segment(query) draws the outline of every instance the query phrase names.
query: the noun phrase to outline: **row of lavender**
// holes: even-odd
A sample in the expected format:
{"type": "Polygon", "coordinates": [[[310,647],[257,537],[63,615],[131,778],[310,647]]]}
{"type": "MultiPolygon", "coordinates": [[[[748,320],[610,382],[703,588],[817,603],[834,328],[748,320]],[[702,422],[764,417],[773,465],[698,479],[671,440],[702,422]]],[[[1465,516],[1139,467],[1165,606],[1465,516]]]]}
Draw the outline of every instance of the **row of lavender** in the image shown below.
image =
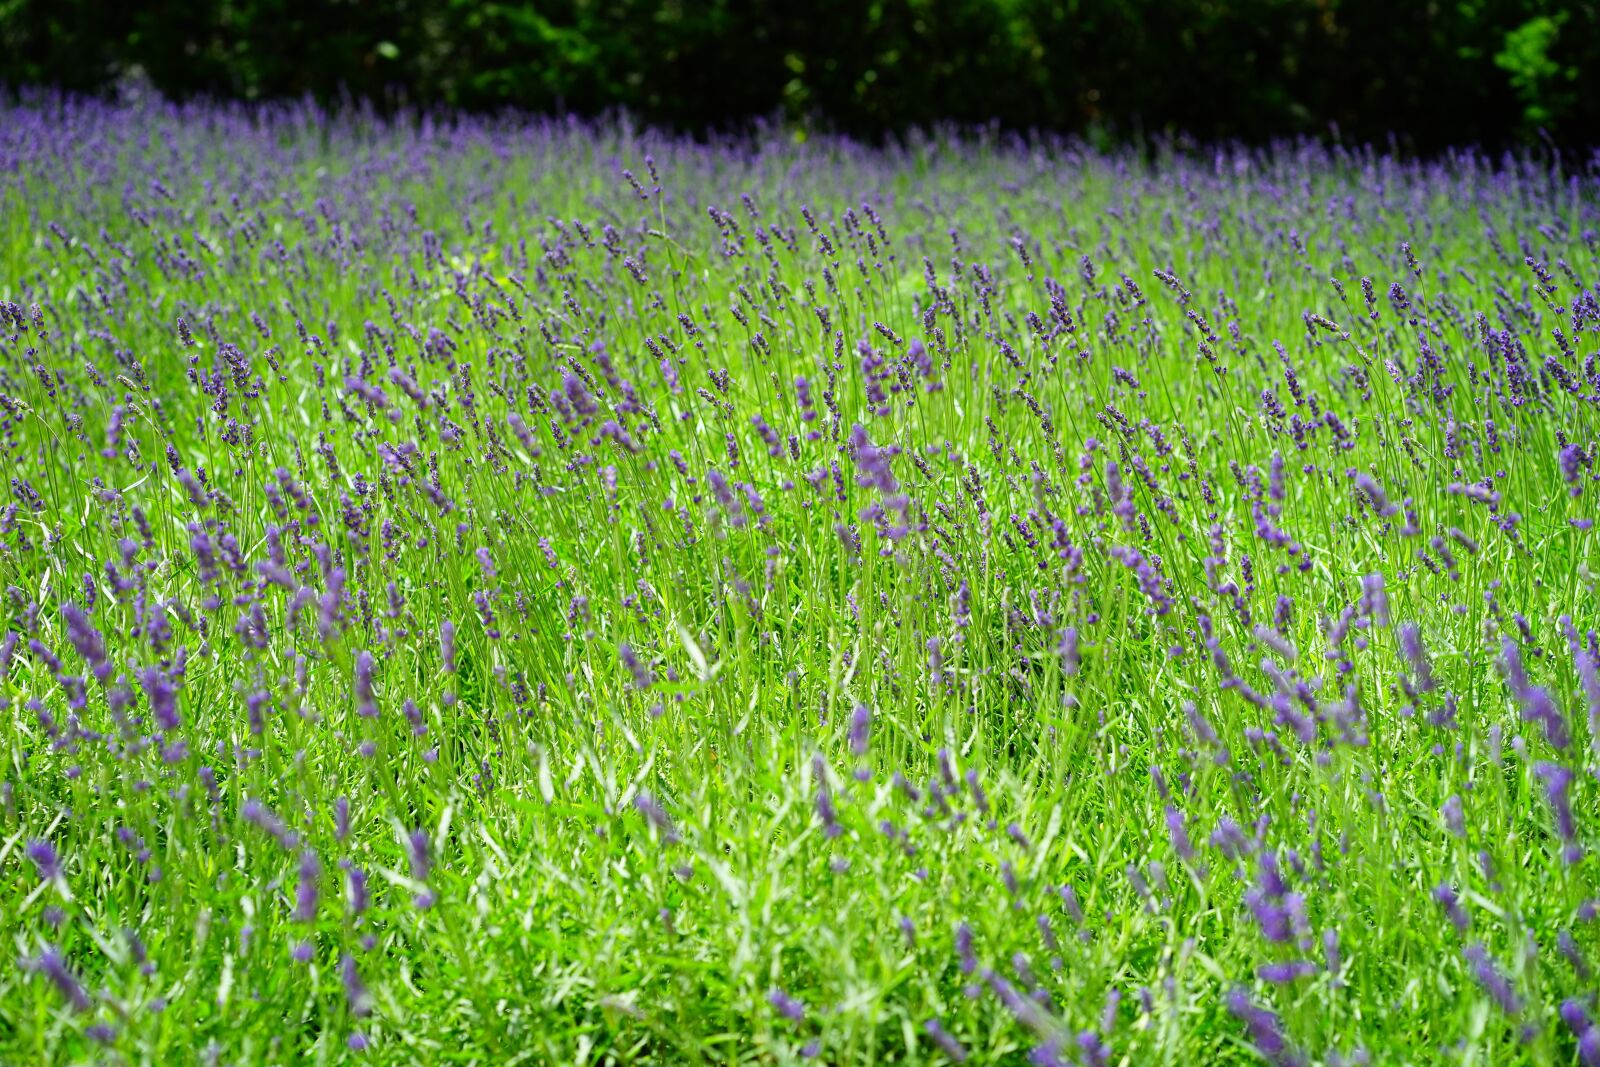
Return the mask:
{"type": "Polygon", "coordinates": [[[1600,659],[1596,484],[1600,477],[1600,171],[1572,160],[1454,156],[1428,164],[1306,145],[1137,158],[1058,144],[932,136],[877,150],[839,141],[689,143],[629,129],[518,119],[369,118],[292,108],[116,107],[67,99],[0,114],[0,438],[12,468],[0,525],[4,612],[0,864],[0,1059],[144,1062],[172,1054],[220,1063],[365,1060],[1164,1063],[1600,1062],[1594,968],[1600,965],[1600,659]]]}

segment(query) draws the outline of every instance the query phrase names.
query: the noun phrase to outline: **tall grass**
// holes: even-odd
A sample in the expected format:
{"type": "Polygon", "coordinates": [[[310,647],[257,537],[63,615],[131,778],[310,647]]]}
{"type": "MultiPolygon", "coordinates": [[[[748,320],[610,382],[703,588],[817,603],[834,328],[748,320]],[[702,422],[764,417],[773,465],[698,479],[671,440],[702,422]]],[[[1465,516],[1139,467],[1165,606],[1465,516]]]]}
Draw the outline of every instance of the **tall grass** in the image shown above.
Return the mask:
{"type": "Polygon", "coordinates": [[[11,492],[0,519],[4,623],[0,851],[0,1058],[7,1062],[782,1063],[1600,1063],[1595,999],[1600,661],[1596,596],[1597,174],[1550,160],[1458,154],[1428,164],[1306,145],[1129,155],[944,134],[876,150],[841,141],[688,143],[616,126],[434,116],[386,123],[301,109],[52,102],[11,107],[0,119],[0,405],[11,492]]]}

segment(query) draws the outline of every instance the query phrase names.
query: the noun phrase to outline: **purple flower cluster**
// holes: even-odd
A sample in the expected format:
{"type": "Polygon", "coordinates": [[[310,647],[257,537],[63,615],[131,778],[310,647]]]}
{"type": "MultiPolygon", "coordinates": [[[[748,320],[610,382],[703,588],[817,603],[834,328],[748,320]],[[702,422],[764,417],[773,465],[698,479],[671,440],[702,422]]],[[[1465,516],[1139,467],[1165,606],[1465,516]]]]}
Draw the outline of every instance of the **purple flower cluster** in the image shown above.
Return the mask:
{"type": "Polygon", "coordinates": [[[1397,1059],[1437,1059],[1443,1030],[1477,1061],[1600,1060],[1593,983],[1600,685],[1594,483],[1600,479],[1600,177],[1580,159],[1455,154],[1430,162],[1309,143],[1256,150],[1157,142],[1148,157],[992,132],[867,147],[833,137],[682,140],[616,123],[77,100],[45,95],[0,104],[0,446],[12,463],[0,512],[0,716],[9,752],[0,779],[0,935],[16,946],[0,1058],[150,1058],[174,1033],[219,1034],[215,1059],[412,1055],[699,1059],[737,1033],[751,1057],[1101,1065],[1214,1057],[1242,1041],[1270,1064],[1338,1062],[1343,1038],[1389,1039],[1397,1059]],[[223,1028],[267,1019],[270,1037],[223,1050],[223,1028]],[[1470,1002],[1452,1015],[1410,994],[1449,986],[1470,1002]]]}

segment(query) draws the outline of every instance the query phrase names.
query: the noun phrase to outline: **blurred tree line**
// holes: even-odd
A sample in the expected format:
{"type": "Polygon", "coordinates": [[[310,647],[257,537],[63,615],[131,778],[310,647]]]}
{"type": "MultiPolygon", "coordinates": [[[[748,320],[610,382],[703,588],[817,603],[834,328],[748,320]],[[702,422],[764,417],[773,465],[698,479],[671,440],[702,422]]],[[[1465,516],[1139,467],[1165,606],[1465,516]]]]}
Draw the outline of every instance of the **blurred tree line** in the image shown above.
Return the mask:
{"type": "Polygon", "coordinates": [[[1600,0],[842,0],[0,0],[0,83],[104,91],[129,76],[142,76],[167,96],[362,98],[386,107],[404,103],[596,113],[620,105],[645,120],[687,129],[727,126],[751,117],[775,115],[868,136],[943,120],[1081,132],[1120,138],[1180,130],[1202,138],[1258,139],[1300,132],[1382,142],[1393,134],[1418,150],[1459,143],[1502,144],[1547,135],[1567,144],[1600,142],[1600,0]]]}

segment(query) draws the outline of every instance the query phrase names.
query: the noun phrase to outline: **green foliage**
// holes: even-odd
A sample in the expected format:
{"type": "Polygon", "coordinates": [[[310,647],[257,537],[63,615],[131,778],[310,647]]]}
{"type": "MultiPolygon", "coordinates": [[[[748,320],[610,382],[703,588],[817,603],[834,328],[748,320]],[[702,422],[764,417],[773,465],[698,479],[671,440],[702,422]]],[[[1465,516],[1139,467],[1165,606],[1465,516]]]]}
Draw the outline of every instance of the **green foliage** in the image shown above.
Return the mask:
{"type": "MultiPolygon", "coordinates": [[[[1532,158],[1462,153],[1437,166],[1342,149],[1092,154],[1069,142],[930,139],[879,151],[829,137],[706,145],[629,128],[504,117],[389,123],[305,107],[113,107],[78,100],[0,113],[0,449],[10,472],[0,531],[0,1064],[947,1064],[928,1022],[962,1043],[967,1064],[1011,1067],[1048,1039],[1098,1032],[1116,1065],[1576,1064],[1569,1000],[1589,1015],[1600,942],[1600,638],[1596,180],[1532,158]]],[[[483,8],[484,38],[515,21],[483,8]]]]}
{"type": "Polygon", "coordinates": [[[1567,17],[1562,13],[1555,17],[1540,15],[1507,33],[1504,47],[1495,57],[1496,65],[1509,73],[1511,87],[1524,106],[1524,115],[1529,124],[1540,126],[1549,124],[1557,119],[1559,113],[1572,105],[1572,96],[1559,93],[1556,83],[1576,81],[1577,68],[1561,66],[1551,55],[1567,17]]]}
{"type": "Polygon", "coordinates": [[[357,97],[489,109],[509,106],[590,114],[621,106],[651,121],[698,129],[772,115],[868,135],[946,120],[1131,135],[1168,131],[1251,139],[1336,129],[1349,138],[1380,141],[1397,132],[1421,147],[1530,137],[1542,126],[1574,142],[1600,136],[1600,16],[1593,1],[1471,0],[1452,4],[1393,3],[1387,0],[952,0],[665,2],[661,0],[384,0],[148,0],[0,0],[0,81],[93,90],[137,70],[168,95],[357,97]]]}

